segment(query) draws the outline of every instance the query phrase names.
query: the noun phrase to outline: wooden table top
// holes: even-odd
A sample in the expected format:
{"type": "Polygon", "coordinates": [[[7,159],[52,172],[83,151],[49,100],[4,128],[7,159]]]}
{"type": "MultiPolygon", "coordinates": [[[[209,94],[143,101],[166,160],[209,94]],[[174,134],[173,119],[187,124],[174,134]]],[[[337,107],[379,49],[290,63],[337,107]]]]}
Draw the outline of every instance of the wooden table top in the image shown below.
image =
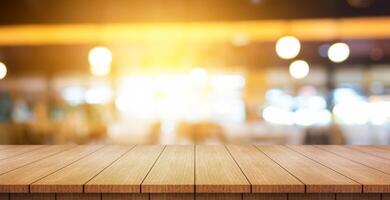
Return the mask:
{"type": "Polygon", "coordinates": [[[167,145],[140,145],[124,146],[102,145],[23,145],[17,146],[7,145],[0,147],[0,193],[178,193],[390,193],[390,146],[299,146],[223,145],[167,145]]]}

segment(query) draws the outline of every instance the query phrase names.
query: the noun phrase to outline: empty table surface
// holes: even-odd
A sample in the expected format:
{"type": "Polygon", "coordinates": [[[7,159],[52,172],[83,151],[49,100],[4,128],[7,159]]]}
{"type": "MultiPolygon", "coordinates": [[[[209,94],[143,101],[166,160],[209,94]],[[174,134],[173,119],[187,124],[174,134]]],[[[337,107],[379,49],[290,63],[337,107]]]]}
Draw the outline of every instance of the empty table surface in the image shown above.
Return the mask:
{"type": "Polygon", "coordinates": [[[321,146],[237,145],[140,145],[119,146],[115,145],[63,145],[16,146],[0,146],[0,193],[141,193],[282,193],[390,193],[390,148],[383,146],[321,146]]]}

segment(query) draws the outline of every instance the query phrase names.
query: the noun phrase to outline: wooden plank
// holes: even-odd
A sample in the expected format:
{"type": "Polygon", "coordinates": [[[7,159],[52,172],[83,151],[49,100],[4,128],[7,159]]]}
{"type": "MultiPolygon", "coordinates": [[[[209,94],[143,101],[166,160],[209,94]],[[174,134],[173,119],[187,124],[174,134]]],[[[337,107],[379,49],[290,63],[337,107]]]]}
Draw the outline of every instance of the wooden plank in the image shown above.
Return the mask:
{"type": "Polygon", "coordinates": [[[381,200],[381,194],[336,194],[336,199],[339,200],[381,200]]]}
{"type": "MultiPolygon", "coordinates": [[[[98,145],[82,145],[62,152],[32,163],[19,168],[9,172],[0,176],[0,192],[10,192],[14,193],[21,192],[29,192],[29,185],[34,182],[62,168],[99,149],[104,146],[98,145]]],[[[52,149],[49,148],[49,150],[54,150],[52,149]]]]}
{"type": "Polygon", "coordinates": [[[172,146],[167,146],[164,150],[152,169],[145,179],[141,186],[142,192],[151,193],[187,193],[194,192],[194,172],[195,168],[194,159],[194,155],[195,153],[193,145],[176,145],[172,146]]]}
{"type": "Polygon", "coordinates": [[[354,193],[360,193],[362,188],[361,185],[350,179],[308,158],[284,146],[270,145],[263,146],[257,146],[258,150],[259,149],[276,162],[281,166],[292,174],[306,185],[306,192],[311,193],[331,193],[335,192],[354,193]]]}
{"type": "Polygon", "coordinates": [[[3,200],[9,200],[10,196],[10,194],[8,193],[0,193],[0,199],[3,200]]]}
{"type": "Polygon", "coordinates": [[[0,150],[2,150],[13,147],[14,146],[16,145],[0,145],[0,150]]]}
{"type": "Polygon", "coordinates": [[[325,194],[317,193],[311,194],[307,193],[305,194],[288,194],[288,200],[334,200],[336,199],[335,194],[325,194]]]}
{"type": "Polygon", "coordinates": [[[38,193],[37,194],[23,193],[15,194],[17,193],[13,194],[10,194],[10,200],[55,200],[55,194],[46,194],[38,193]]]}
{"type": "Polygon", "coordinates": [[[142,182],[164,148],[164,146],[158,145],[139,145],[127,153],[117,161],[103,171],[97,176],[87,183],[84,188],[85,192],[115,193],[137,193],[141,192],[141,184],[142,182]]]}
{"type": "Polygon", "coordinates": [[[390,175],[352,161],[326,151],[313,146],[288,146],[292,149],[338,172],[362,184],[363,184],[363,193],[374,192],[390,192],[390,175]]]}
{"type": "Polygon", "coordinates": [[[107,146],[80,160],[38,181],[30,185],[30,191],[36,193],[40,193],[41,192],[46,193],[50,192],[63,193],[79,193],[83,192],[83,185],[100,172],[104,169],[110,165],[121,156],[132,148],[132,146],[107,146]]]}
{"type": "Polygon", "coordinates": [[[39,148],[14,157],[8,158],[0,161],[0,174],[4,174],[10,171],[18,168],[28,164],[56,154],[65,150],[76,147],[73,145],[51,145],[49,146],[42,146],[42,148],[39,148]]]}
{"type": "Polygon", "coordinates": [[[390,151],[390,145],[370,145],[368,146],[379,148],[384,149],[388,151],[390,151]]]}
{"type": "Polygon", "coordinates": [[[163,194],[165,193],[153,194],[154,193],[150,194],[150,200],[194,200],[194,194],[176,193],[175,193],[163,194]]]}
{"type": "Polygon", "coordinates": [[[44,147],[44,145],[14,145],[13,147],[7,148],[1,151],[0,152],[0,160],[2,160],[8,158],[14,157],[16,156],[24,153],[33,151],[44,147]]]}
{"type": "Polygon", "coordinates": [[[382,148],[380,148],[373,146],[358,146],[352,145],[347,147],[370,154],[372,155],[383,158],[388,159],[390,160],[390,151],[382,148]]]}
{"type": "Polygon", "coordinates": [[[390,194],[382,194],[382,200],[390,200],[390,194]]]}
{"type": "Polygon", "coordinates": [[[221,192],[226,193],[248,193],[251,191],[251,187],[249,183],[244,175],[227,150],[224,146],[202,145],[196,145],[196,182],[196,193],[217,193],[221,192]]]}
{"type": "Polygon", "coordinates": [[[287,194],[255,194],[251,193],[253,194],[243,194],[243,200],[287,200],[287,194]]]}
{"type": "Polygon", "coordinates": [[[228,149],[245,175],[248,179],[251,184],[253,193],[300,193],[305,192],[305,187],[303,183],[298,180],[288,172],[281,167],[273,161],[263,153],[253,146],[243,145],[227,145],[228,149]]]}
{"type": "Polygon", "coordinates": [[[78,193],[58,193],[60,194],[56,194],[56,200],[101,200],[101,194],[96,194],[78,193]]]}
{"type": "Polygon", "coordinates": [[[196,200],[242,200],[242,194],[229,194],[217,193],[213,193],[205,194],[197,193],[196,196],[196,200]]]}
{"type": "Polygon", "coordinates": [[[326,145],[322,146],[315,146],[322,149],[333,153],[345,158],[362,164],[381,171],[385,173],[390,174],[390,160],[389,160],[375,156],[356,150],[342,146],[332,145],[326,145]]]}
{"type": "Polygon", "coordinates": [[[109,193],[103,193],[102,196],[102,200],[149,200],[149,194],[133,194],[127,193],[129,194],[109,193]]]}

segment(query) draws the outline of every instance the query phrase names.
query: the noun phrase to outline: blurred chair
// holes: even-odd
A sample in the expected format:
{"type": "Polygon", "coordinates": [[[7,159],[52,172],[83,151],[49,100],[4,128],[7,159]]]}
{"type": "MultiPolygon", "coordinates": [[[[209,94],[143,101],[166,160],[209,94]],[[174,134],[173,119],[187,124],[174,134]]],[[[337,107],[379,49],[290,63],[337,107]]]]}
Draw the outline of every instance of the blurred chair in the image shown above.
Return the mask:
{"type": "Polygon", "coordinates": [[[338,145],[345,144],[345,139],[343,134],[341,130],[337,125],[334,124],[329,126],[323,127],[311,127],[306,129],[305,133],[304,144],[326,144],[324,145],[331,144],[336,144],[338,145]]]}

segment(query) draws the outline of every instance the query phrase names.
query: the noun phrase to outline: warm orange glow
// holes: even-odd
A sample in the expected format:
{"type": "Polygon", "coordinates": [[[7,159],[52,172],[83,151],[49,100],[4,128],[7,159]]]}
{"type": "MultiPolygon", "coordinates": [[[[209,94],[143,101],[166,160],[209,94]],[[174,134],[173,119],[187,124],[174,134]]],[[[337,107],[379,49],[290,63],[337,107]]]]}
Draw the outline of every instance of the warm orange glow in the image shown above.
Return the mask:
{"type": "Polygon", "coordinates": [[[378,17],[376,18],[368,18],[338,19],[340,20],[328,19],[294,20],[287,22],[283,20],[246,21],[238,22],[210,22],[188,23],[171,23],[149,24],[144,23],[136,24],[108,24],[104,25],[92,24],[47,25],[32,25],[2,26],[0,29],[0,45],[31,45],[54,44],[94,44],[103,42],[108,43],[138,42],[147,41],[177,41],[230,42],[236,38],[238,34],[245,35],[247,39],[254,42],[259,41],[275,41],[284,35],[293,35],[297,37],[301,40],[317,40],[321,41],[346,38],[351,39],[390,38],[390,29],[384,24],[390,24],[390,17],[378,17]]]}

